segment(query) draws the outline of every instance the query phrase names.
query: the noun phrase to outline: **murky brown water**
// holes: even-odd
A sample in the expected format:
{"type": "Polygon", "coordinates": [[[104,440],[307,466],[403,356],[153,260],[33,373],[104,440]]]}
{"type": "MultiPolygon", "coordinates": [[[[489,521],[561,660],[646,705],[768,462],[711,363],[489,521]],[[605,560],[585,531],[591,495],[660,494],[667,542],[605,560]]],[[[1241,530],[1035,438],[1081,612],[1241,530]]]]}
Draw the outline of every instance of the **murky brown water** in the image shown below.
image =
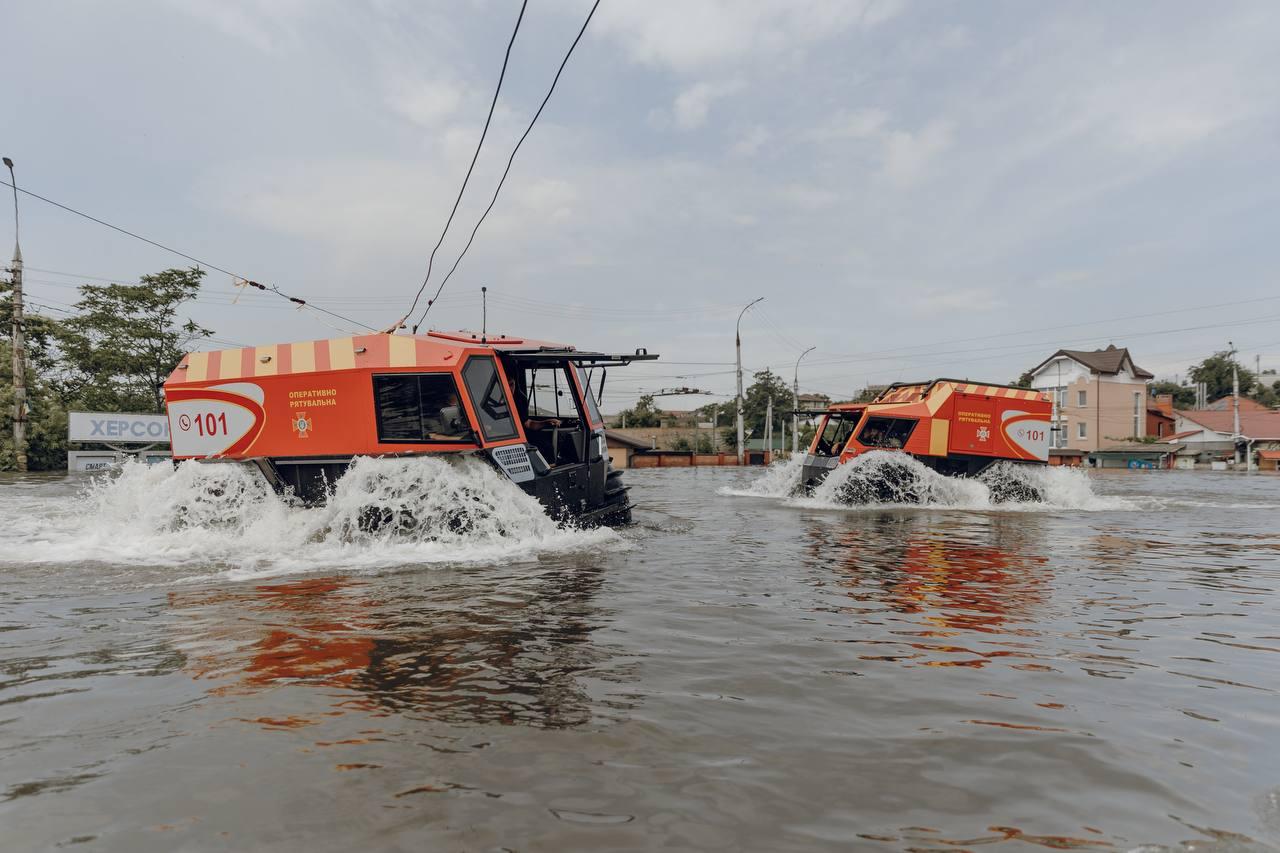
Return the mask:
{"type": "Polygon", "coordinates": [[[0,846],[5,850],[572,850],[622,849],[773,850],[1126,850],[1153,844],[1188,850],[1262,850],[1280,842],[1280,477],[1126,472],[1093,478],[1094,492],[1124,498],[1125,509],[996,512],[958,509],[844,510],[717,493],[759,475],[757,471],[631,471],[641,526],[622,537],[463,564],[373,565],[358,551],[301,552],[285,574],[245,572],[237,557],[162,559],[70,559],[56,529],[87,508],[69,499],[84,483],[50,478],[0,484],[0,516],[14,533],[0,536],[0,846]],[[32,563],[40,547],[61,548],[57,562],[32,563]]]}

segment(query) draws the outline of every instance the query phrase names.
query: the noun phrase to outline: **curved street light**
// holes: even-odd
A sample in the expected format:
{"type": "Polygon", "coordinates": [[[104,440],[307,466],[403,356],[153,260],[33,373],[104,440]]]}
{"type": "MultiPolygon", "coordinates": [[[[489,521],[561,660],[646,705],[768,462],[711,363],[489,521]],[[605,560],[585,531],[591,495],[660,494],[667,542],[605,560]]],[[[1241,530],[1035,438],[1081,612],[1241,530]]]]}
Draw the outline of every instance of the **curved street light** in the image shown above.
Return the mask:
{"type": "Polygon", "coordinates": [[[796,361],[795,372],[793,379],[793,415],[792,454],[798,452],[798,368],[800,363],[806,355],[815,350],[817,346],[812,346],[804,351],[796,361]]]}
{"type": "Polygon", "coordinates": [[[737,460],[739,466],[744,465],[744,406],[740,327],[741,320],[747,310],[765,298],[761,296],[744,306],[737,319],[735,330],[737,391],[736,410],[737,460]]]}

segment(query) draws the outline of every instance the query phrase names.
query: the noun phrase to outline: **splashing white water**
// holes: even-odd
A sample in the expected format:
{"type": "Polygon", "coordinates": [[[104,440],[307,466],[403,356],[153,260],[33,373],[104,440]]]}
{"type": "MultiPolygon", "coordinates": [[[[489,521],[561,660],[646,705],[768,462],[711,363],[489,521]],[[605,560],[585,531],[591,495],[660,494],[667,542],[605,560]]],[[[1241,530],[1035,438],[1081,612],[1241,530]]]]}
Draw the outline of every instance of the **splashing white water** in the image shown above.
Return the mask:
{"type": "Polygon", "coordinates": [[[803,454],[793,454],[789,459],[774,463],[767,467],[762,475],[752,482],[744,489],[723,488],[719,491],[723,494],[762,497],[787,497],[801,494],[802,470],[805,458],[803,454]]]}
{"type": "Polygon", "coordinates": [[[622,538],[609,529],[579,530],[559,526],[544,513],[541,504],[477,459],[421,457],[410,459],[359,458],[339,481],[325,506],[303,509],[279,497],[256,470],[237,464],[125,465],[116,477],[98,479],[79,499],[47,502],[24,523],[0,534],[5,561],[44,563],[96,561],[132,565],[192,565],[212,567],[232,577],[254,577],[326,567],[371,568],[429,563],[509,562],[535,558],[540,554],[623,546],[622,538]]]}
{"type": "Polygon", "coordinates": [[[745,489],[722,489],[723,494],[744,496],[782,498],[800,505],[820,507],[851,507],[920,506],[980,510],[1029,510],[1064,509],[1094,511],[1140,509],[1138,502],[1119,497],[1095,494],[1086,472],[1070,468],[997,463],[977,478],[951,477],[938,474],[907,454],[873,450],[835,468],[811,495],[805,495],[801,484],[803,455],[772,465],[745,489]]]}

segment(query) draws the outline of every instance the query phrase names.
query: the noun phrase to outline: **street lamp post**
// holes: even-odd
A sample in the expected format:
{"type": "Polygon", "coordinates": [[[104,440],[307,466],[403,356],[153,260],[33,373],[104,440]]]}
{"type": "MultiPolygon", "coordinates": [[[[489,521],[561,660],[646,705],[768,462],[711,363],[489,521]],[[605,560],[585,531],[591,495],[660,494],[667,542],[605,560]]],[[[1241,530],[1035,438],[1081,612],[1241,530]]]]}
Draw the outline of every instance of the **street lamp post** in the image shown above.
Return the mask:
{"type": "Polygon", "coordinates": [[[25,379],[26,358],[24,340],[23,293],[23,262],[20,249],[17,188],[13,161],[8,157],[4,157],[3,162],[10,172],[14,202],[15,224],[15,249],[11,270],[12,292],[12,339],[13,431],[15,466],[19,473],[26,473],[28,464],[26,439],[27,399],[25,379]]]}
{"type": "Polygon", "coordinates": [[[793,377],[793,418],[792,453],[798,453],[798,369],[800,361],[809,353],[816,349],[816,345],[807,349],[800,355],[796,362],[795,369],[795,373],[793,377]]]}
{"type": "Polygon", "coordinates": [[[741,319],[748,309],[764,299],[764,297],[760,297],[747,304],[741,311],[737,320],[735,333],[736,355],[736,371],[737,387],[736,410],[737,460],[739,466],[744,465],[744,403],[740,329],[741,319]]]}

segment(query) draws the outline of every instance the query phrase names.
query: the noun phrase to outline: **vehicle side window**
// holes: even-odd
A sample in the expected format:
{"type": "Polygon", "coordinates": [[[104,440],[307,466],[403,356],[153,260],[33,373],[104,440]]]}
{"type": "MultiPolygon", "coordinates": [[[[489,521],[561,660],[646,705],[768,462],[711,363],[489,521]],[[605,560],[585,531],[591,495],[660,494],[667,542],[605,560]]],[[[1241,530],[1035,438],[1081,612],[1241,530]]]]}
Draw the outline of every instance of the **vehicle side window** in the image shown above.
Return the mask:
{"type": "Polygon", "coordinates": [[[391,374],[373,376],[379,442],[401,442],[429,443],[434,442],[470,442],[473,438],[469,421],[460,403],[457,387],[450,374],[391,374]]]}
{"type": "Polygon", "coordinates": [[[601,423],[603,419],[598,408],[598,405],[591,389],[589,374],[579,365],[574,366],[578,381],[582,388],[586,403],[589,419],[593,423],[601,423]]]}
{"type": "Polygon", "coordinates": [[[463,379],[480,422],[480,426],[485,438],[490,441],[514,438],[518,435],[515,422],[505,390],[493,358],[488,356],[470,357],[462,372],[463,379]]]}
{"type": "Polygon", "coordinates": [[[822,425],[816,449],[817,455],[837,455],[842,452],[847,441],[857,424],[861,415],[857,413],[852,413],[847,415],[837,413],[827,415],[822,425]]]}
{"type": "Polygon", "coordinates": [[[917,421],[910,419],[898,418],[870,417],[858,436],[858,441],[869,447],[892,448],[900,448],[904,446],[915,428],[917,421]]]}
{"type": "Polygon", "coordinates": [[[526,368],[523,374],[524,389],[527,395],[527,416],[534,419],[554,418],[564,421],[578,421],[579,413],[572,383],[565,372],[565,366],[560,366],[526,368]]]}

